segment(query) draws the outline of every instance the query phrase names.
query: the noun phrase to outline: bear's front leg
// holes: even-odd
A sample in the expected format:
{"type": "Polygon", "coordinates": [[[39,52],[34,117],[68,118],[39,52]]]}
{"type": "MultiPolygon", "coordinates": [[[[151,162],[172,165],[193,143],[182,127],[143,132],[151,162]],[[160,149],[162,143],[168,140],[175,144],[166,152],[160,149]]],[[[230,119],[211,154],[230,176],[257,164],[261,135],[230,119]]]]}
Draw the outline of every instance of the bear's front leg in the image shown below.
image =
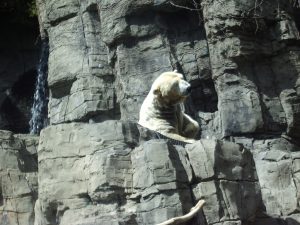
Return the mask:
{"type": "Polygon", "coordinates": [[[188,143],[194,143],[197,141],[194,139],[187,138],[175,133],[162,133],[163,135],[169,138],[180,141],[188,143]]]}
{"type": "Polygon", "coordinates": [[[183,116],[183,123],[182,132],[183,136],[184,136],[188,138],[195,138],[198,133],[200,129],[198,122],[193,119],[188,115],[184,113],[183,116]]]}

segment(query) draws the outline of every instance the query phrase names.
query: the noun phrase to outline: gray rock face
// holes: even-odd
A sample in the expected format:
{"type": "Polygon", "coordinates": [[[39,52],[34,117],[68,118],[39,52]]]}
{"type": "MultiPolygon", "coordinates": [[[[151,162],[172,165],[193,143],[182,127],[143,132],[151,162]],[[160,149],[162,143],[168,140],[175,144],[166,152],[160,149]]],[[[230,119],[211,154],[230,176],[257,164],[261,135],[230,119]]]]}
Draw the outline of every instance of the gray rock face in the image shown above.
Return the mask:
{"type": "Polygon", "coordinates": [[[113,119],[119,117],[119,111],[117,103],[115,101],[115,93],[113,85],[115,79],[108,61],[108,49],[101,39],[102,33],[99,17],[97,13],[97,7],[93,4],[83,3],[81,7],[77,1],[62,2],[56,1],[49,1],[45,2],[37,1],[40,5],[40,16],[46,15],[41,18],[49,36],[50,53],[49,58],[49,77],[48,81],[50,90],[49,112],[50,122],[54,124],[70,121],[87,121],[101,115],[100,120],[104,120],[103,117],[113,119]]]}
{"type": "Polygon", "coordinates": [[[182,16],[192,23],[184,23],[178,18],[176,9],[168,13],[156,11],[163,8],[164,3],[141,1],[137,2],[127,1],[82,1],[79,5],[78,1],[61,2],[55,1],[38,1],[40,6],[39,10],[42,17],[42,26],[48,33],[50,46],[49,65],[49,85],[51,96],[49,106],[49,117],[52,124],[74,121],[102,121],[106,119],[137,119],[139,108],[153,81],[160,73],[178,68],[186,74],[189,81],[195,81],[195,94],[203,88],[197,82],[200,73],[203,80],[210,80],[210,70],[208,50],[204,29],[197,24],[197,14],[190,14],[186,12],[181,12],[182,16]],[[142,8],[148,9],[143,17],[138,15],[142,8]],[[194,44],[190,44],[190,35],[194,44]],[[174,19],[178,23],[173,23],[174,19]]]}
{"type": "Polygon", "coordinates": [[[34,208],[35,202],[38,196],[38,179],[37,174],[38,170],[37,161],[37,151],[38,139],[39,138],[27,135],[15,135],[11,132],[5,131],[0,131],[0,188],[0,224],[7,225],[13,224],[32,225],[35,219],[34,208]]]}
{"type": "Polygon", "coordinates": [[[287,89],[295,90],[299,74],[297,69],[299,61],[298,51],[292,50],[299,39],[295,22],[290,16],[286,19],[285,15],[291,15],[291,7],[284,1],[278,1],[280,12],[276,11],[275,6],[271,1],[266,1],[260,6],[255,5],[255,1],[242,1],[236,5],[232,5],[234,1],[227,3],[204,1],[203,6],[203,12],[206,19],[205,25],[207,34],[207,39],[211,55],[211,67],[213,76],[216,81],[219,99],[218,107],[220,112],[221,126],[220,133],[225,136],[236,135],[259,132],[267,133],[288,131],[297,127],[297,119],[292,123],[298,112],[297,107],[291,107],[288,113],[283,101],[290,105],[297,105],[298,93],[290,101],[285,93],[287,89]],[[250,16],[259,16],[263,18],[253,20],[250,16]],[[271,25],[267,24],[266,20],[275,21],[271,25]],[[246,29],[236,29],[239,25],[246,29]]]}
{"type": "Polygon", "coordinates": [[[281,140],[274,140],[269,141],[267,149],[256,152],[255,157],[256,166],[258,177],[260,181],[262,196],[266,210],[269,215],[282,215],[286,216],[294,213],[298,211],[299,191],[298,193],[299,181],[297,172],[297,168],[299,153],[299,147],[291,146],[287,141],[281,140]],[[296,152],[289,152],[290,148],[298,151],[296,152]]]}
{"type": "MultiPolygon", "coordinates": [[[[204,140],[188,146],[173,145],[166,140],[152,139],[136,147],[132,145],[134,139],[121,128],[127,126],[118,121],[106,121],[98,124],[81,124],[77,123],[51,126],[42,131],[38,154],[39,159],[39,199],[36,205],[36,224],[55,224],[57,220],[61,224],[156,224],[169,218],[187,213],[198,199],[203,198],[207,201],[204,213],[206,220],[209,224],[234,220],[254,220],[262,203],[261,194],[252,155],[250,151],[235,143],[213,140],[204,140]]],[[[204,219],[199,215],[199,220],[204,219]]]]}
{"type": "Polygon", "coordinates": [[[112,119],[136,120],[140,106],[152,82],[161,72],[176,69],[183,73],[193,86],[193,92],[187,106],[188,111],[198,117],[202,127],[202,137],[211,136],[218,138],[240,135],[250,135],[256,133],[285,133],[293,139],[298,138],[299,129],[298,116],[299,93],[297,93],[299,81],[299,57],[297,44],[299,40],[298,27],[298,19],[293,19],[293,14],[298,11],[285,1],[279,1],[277,7],[269,0],[257,5],[255,1],[230,2],[222,1],[217,2],[207,1],[190,5],[185,1],[80,1],[63,2],[38,0],[41,27],[48,34],[51,52],[49,58],[49,84],[51,95],[49,106],[49,116],[52,124],[76,121],[86,121],[91,120],[96,122],[112,119]],[[194,8],[190,10],[184,8],[194,8]]]}
{"type": "Polygon", "coordinates": [[[245,149],[241,146],[231,142],[226,142],[211,140],[203,140],[194,145],[187,146],[187,150],[195,176],[198,181],[197,184],[193,184],[193,193],[197,199],[203,198],[206,202],[206,206],[203,210],[208,224],[212,224],[220,222],[225,223],[233,220],[238,221],[253,221],[257,215],[256,214],[260,209],[262,203],[261,199],[261,195],[256,173],[255,166],[251,152],[245,149]]]}
{"type": "MultiPolygon", "coordinates": [[[[201,140],[193,144],[183,145],[175,145],[165,139],[154,139],[137,143],[138,134],[133,127],[126,123],[108,120],[102,123],[93,124],[75,123],[51,126],[42,131],[38,153],[39,159],[39,198],[35,207],[35,225],[55,224],[156,224],[170,218],[187,213],[198,199],[203,199],[207,202],[202,212],[188,224],[202,224],[205,220],[207,224],[291,224],[297,224],[298,218],[299,180],[298,171],[299,147],[291,144],[283,139],[260,141],[253,142],[253,152],[234,142],[206,139],[201,140]],[[272,218],[282,216],[276,220],[272,218]]],[[[235,142],[242,141],[236,138],[235,142]]]]}
{"type": "Polygon", "coordinates": [[[290,1],[280,0],[275,4],[270,0],[260,1],[215,1],[205,0],[191,3],[185,0],[171,1],[96,1],[50,1],[38,0],[42,34],[49,37],[50,50],[49,63],[49,85],[50,91],[49,114],[51,126],[44,130],[41,136],[39,151],[39,199],[36,205],[36,225],[53,224],[156,224],[172,217],[184,214],[201,198],[207,200],[203,211],[188,224],[299,224],[299,180],[297,164],[299,147],[299,26],[298,10],[290,1]],[[164,140],[137,129],[135,124],[127,121],[137,119],[140,106],[154,79],[163,71],[178,69],[192,85],[193,91],[186,105],[187,111],[198,120],[202,128],[199,141],[192,145],[183,146],[164,140]]]}

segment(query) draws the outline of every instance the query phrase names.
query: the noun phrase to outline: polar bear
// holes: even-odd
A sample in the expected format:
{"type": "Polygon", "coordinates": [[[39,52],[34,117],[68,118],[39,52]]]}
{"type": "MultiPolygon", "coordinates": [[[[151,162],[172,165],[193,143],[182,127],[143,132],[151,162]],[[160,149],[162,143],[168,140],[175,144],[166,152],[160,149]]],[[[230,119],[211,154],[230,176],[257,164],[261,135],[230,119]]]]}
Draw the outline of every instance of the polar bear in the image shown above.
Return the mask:
{"type": "Polygon", "coordinates": [[[169,138],[189,143],[195,142],[194,138],[199,131],[199,127],[198,123],[185,113],[183,109],[183,102],[190,93],[191,87],[189,83],[183,79],[183,75],[176,71],[172,72],[164,72],[153,83],[150,91],[144,101],[141,107],[139,117],[139,124],[144,127],[157,132],[169,138]]]}

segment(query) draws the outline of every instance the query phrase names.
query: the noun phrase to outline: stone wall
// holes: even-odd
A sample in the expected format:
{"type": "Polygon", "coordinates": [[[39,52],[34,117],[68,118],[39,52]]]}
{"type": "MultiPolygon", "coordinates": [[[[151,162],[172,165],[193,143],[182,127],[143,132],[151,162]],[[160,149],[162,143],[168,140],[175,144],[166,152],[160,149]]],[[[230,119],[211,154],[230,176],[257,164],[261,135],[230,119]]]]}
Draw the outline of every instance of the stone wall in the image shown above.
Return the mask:
{"type": "MultiPolygon", "coordinates": [[[[199,199],[205,199],[206,203],[202,212],[186,224],[233,225],[300,225],[300,160],[299,132],[300,128],[300,64],[299,29],[300,25],[299,8],[295,8],[293,1],[281,0],[213,0],[192,1],[180,0],[81,0],[37,0],[41,37],[49,40],[49,126],[43,130],[39,138],[38,157],[38,198],[35,204],[34,225],[142,224],[153,225],[173,217],[187,213],[199,199]],[[160,139],[136,125],[139,108],[153,81],[160,73],[176,69],[192,84],[192,93],[186,104],[186,111],[200,123],[201,129],[198,141],[194,144],[176,144],[169,140],[160,139]]],[[[21,222],[7,222],[6,215],[10,211],[4,208],[0,224],[33,224],[33,220],[21,222]]],[[[31,214],[36,195],[25,212],[31,214]]],[[[0,137],[15,137],[12,133],[3,132],[0,137]]],[[[18,158],[8,160],[16,164],[18,158]]],[[[12,187],[18,187],[17,182],[13,182],[12,187]]]]}
{"type": "Polygon", "coordinates": [[[7,131],[0,131],[0,199],[0,224],[7,225],[32,225],[35,219],[34,210],[35,202],[38,197],[38,180],[37,173],[38,175],[37,152],[38,138],[36,137],[25,135],[15,135],[11,132],[7,131]]]}

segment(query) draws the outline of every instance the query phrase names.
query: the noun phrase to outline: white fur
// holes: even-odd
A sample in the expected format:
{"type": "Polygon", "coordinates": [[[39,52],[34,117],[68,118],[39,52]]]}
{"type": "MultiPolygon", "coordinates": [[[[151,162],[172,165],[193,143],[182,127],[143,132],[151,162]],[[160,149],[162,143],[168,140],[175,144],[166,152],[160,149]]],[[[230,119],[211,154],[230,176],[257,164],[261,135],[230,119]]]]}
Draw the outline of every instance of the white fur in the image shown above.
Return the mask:
{"type": "Polygon", "coordinates": [[[149,93],[141,106],[139,118],[139,124],[149,129],[160,133],[170,138],[177,140],[191,143],[195,141],[194,138],[199,129],[198,123],[185,113],[183,109],[183,102],[188,94],[188,88],[190,88],[190,84],[184,80],[182,74],[179,73],[175,72],[166,72],[160,75],[154,82],[149,93]]]}

